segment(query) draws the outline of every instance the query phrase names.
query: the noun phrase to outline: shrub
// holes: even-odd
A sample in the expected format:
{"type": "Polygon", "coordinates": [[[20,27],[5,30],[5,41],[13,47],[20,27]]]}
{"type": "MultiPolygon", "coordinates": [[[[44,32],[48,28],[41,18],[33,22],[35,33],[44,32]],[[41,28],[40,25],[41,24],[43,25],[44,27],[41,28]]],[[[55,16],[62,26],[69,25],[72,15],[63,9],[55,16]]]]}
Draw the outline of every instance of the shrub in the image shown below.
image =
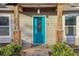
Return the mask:
{"type": "Polygon", "coordinates": [[[4,56],[8,56],[19,55],[21,50],[22,46],[17,44],[9,44],[5,46],[0,48],[0,55],[4,56]]]}
{"type": "Polygon", "coordinates": [[[52,50],[52,55],[55,56],[74,56],[78,54],[74,53],[74,50],[66,44],[62,43],[58,43],[58,44],[53,45],[52,50]]]}
{"type": "Polygon", "coordinates": [[[0,55],[5,56],[9,56],[13,55],[14,49],[10,46],[5,46],[7,47],[2,47],[1,50],[2,54],[0,55]]]}
{"type": "Polygon", "coordinates": [[[20,45],[15,45],[14,48],[14,53],[15,51],[14,55],[20,55],[20,50],[21,52],[22,46],[20,45]]]}

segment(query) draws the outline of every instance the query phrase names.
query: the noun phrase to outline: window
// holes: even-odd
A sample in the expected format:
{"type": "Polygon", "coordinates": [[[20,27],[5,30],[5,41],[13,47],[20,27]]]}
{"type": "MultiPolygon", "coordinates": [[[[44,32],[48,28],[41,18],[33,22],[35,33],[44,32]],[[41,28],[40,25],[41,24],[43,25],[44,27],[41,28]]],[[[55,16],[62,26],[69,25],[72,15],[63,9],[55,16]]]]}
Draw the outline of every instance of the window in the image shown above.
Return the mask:
{"type": "Polygon", "coordinates": [[[9,24],[10,26],[9,21],[9,17],[7,16],[0,16],[0,36],[9,36],[9,24]]]}
{"type": "Polygon", "coordinates": [[[76,33],[76,16],[66,16],[65,19],[65,34],[68,35],[74,35],[75,37],[76,33]]]}

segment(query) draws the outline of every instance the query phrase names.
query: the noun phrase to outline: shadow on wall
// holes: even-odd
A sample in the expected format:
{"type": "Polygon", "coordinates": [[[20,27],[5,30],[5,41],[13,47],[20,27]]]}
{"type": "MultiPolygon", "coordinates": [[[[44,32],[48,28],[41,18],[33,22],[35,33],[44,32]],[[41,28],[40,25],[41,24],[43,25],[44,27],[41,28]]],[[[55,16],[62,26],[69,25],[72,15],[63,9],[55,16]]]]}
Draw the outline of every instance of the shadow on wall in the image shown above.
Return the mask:
{"type": "Polygon", "coordinates": [[[27,28],[32,29],[32,26],[27,24],[25,24],[26,29],[27,28]]]}
{"type": "Polygon", "coordinates": [[[24,48],[30,48],[32,45],[32,43],[27,41],[28,40],[22,40],[23,49],[24,48]]]}
{"type": "Polygon", "coordinates": [[[23,46],[27,48],[30,47],[31,47],[32,43],[32,25],[30,25],[26,23],[25,24],[21,26],[21,30],[22,34],[21,34],[22,36],[22,40],[23,46]]]}
{"type": "Polygon", "coordinates": [[[24,27],[22,24],[21,29],[21,31],[25,36],[32,37],[32,26],[27,24],[24,24],[24,27]],[[29,30],[30,30],[30,31],[29,32],[29,30]]]}

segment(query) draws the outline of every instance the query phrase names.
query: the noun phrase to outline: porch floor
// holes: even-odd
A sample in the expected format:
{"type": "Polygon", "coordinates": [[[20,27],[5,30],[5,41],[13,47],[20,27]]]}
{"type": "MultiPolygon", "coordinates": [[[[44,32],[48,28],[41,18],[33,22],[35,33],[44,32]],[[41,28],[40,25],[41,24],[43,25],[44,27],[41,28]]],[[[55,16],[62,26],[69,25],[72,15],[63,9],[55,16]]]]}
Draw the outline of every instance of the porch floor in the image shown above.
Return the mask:
{"type": "Polygon", "coordinates": [[[38,47],[34,47],[22,49],[21,54],[23,56],[49,56],[50,49],[46,47],[42,46],[36,46],[38,47]]]}

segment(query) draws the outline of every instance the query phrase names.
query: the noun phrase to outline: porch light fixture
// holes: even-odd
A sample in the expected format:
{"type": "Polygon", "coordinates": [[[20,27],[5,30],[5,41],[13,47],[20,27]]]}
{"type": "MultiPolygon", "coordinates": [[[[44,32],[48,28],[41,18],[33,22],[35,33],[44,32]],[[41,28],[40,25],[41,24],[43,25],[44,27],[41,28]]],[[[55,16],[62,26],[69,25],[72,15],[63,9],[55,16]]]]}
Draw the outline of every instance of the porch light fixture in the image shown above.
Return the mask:
{"type": "Polygon", "coordinates": [[[40,13],[40,9],[38,7],[37,12],[39,15],[40,13]]]}

